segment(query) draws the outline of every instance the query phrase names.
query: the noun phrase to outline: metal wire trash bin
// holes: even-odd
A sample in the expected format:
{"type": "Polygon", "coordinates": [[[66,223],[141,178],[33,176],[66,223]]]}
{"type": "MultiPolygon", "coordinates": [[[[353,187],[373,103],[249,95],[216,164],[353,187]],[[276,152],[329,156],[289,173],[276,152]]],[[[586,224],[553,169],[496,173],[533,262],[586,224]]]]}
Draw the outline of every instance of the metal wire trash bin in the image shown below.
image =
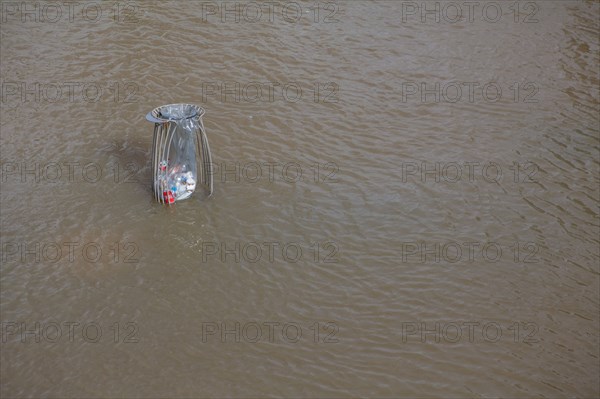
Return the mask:
{"type": "Polygon", "coordinates": [[[170,104],[157,107],[146,115],[146,119],[154,124],[154,130],[152,152],[153,190],[155,198],[159,203],[172,204],[176,201],[188,199],[197,188],[197,181],[207,192],[208,196],[212,195],[213,187],[212,158],[202,118],[205,109],[192,104],[170,104]]]}

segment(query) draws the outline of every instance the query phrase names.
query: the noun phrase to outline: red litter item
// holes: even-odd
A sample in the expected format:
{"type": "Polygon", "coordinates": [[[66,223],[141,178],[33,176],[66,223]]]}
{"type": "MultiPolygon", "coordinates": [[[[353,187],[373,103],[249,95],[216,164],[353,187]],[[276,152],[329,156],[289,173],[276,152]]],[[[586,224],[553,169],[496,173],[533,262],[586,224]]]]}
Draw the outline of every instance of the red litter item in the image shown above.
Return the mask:
{"type": "Polygon", "coordinates": [[[163,191],[163,197],[166,203],[171,204],[175,202],[175,199],[173,194],[172,191],[168,190],[167,191],[163,191]]]}

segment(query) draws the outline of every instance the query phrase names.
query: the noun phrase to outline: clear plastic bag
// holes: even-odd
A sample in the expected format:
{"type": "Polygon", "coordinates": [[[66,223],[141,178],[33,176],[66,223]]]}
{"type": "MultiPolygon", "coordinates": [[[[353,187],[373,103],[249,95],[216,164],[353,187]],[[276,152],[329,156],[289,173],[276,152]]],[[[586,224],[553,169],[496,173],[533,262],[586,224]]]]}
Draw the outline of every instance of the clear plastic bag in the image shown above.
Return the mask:
{"type": "Polygon", "coordinates": [[[209,197],[213,192],[212,163],[210,150],[202,121],[204,110],[197,106],[189,104],[171,104],[156,108],[146,116],[147,120],[155,123],[152,156],[153,182],[153,189],[155,197],[159,202],[169,204],[189,198],[196,189],[198,182],[207,189],[209,197]]]}

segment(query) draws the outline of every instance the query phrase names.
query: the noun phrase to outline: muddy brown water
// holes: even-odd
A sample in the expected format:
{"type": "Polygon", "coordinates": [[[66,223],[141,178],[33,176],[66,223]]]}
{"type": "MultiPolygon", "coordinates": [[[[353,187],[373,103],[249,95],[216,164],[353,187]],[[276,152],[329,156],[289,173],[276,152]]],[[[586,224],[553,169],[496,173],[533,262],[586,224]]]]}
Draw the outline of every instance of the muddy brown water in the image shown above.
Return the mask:
{"type": "Polygon", "coordinates": [[[467,3],[382,1],[258,3],[152,2],[83,2],[76,4],[2,2],[1,45],[2,266],[1,271],[1,397],[520,397],[597,397],[599,393],[599,59],[599,3],[590,1],[493,2],[467,3]],[[204,119],[215,162],[215,193],[210,200],[197,195],[170,208],[155,203],[150,189],[152,126],[143,118],[153,107],[174,102],[196,103],[207,110],[204,119]]]}

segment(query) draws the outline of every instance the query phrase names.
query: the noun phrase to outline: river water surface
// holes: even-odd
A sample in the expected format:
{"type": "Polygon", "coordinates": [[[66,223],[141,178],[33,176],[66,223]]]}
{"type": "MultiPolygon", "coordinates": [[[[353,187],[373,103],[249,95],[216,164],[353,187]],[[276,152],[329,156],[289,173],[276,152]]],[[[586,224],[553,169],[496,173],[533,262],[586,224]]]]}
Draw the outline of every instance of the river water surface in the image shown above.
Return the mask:
{"type": "Polygon", "coordinates": [[[599,76],[599,2],[589,1],[483,2],[471,7],[462,3],[374,1],[271,3],[146,2],[2,3],[0,33],[2,95],[1,110],[2,213],[1,322],[1,397],[389,397],[597,397],[599,393],[599,76]],[[155,106],[178,102],[196,103],[207,110],[204,118],[216,168],[214,195],[208,199],[198,195],[169,207],[154,202],[151,190],[150,150],[153,126],[143,118],[155,106]]]}

